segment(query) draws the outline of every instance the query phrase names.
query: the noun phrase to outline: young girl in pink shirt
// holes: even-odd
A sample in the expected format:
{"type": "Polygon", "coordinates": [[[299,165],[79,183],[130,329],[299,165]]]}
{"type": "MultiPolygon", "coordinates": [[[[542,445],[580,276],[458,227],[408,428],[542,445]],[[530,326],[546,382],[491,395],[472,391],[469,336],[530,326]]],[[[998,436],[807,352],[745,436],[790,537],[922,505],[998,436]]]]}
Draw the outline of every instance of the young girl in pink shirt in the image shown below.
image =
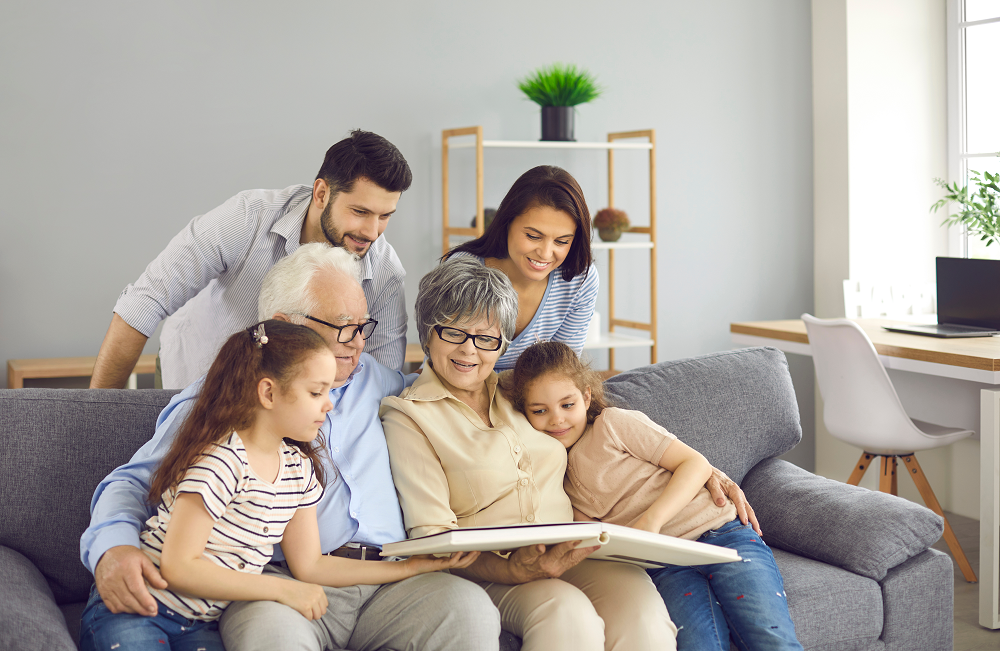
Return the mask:
{"type": "Polygon", "coordinates": [[[514,407],[523,412],[533,427],[557,439],[568,449],[568,464],[564,485],[578,520],[596,520],[736,549],[744,562],[691,566],[668,566],[648,571],[678,629],[677,646],[685,651],[707,649],[727,651],[731,641],[741,650],[801,649],[788,610],[782,578],[769,548],[749,525],[741,524],[731,501],[716,506],[704,485],[713,471],[706,458],[640,412],[609,407],[604,399],[601,377],[582,363],[568,345],[545,341],[528,347],[520,356],[511,374],[503,379],[504,390],[514,407]]]}

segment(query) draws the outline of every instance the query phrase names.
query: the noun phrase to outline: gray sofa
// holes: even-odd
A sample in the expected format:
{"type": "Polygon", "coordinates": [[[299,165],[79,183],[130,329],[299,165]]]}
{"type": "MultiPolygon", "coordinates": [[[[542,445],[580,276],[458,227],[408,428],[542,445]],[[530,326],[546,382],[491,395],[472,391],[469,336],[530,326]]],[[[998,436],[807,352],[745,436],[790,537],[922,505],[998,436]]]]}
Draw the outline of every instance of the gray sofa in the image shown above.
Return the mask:
{"type": "MultiPolygon", "coordinates": [[[[622,406],[641,410],[697,449],[742,486],[755,510],[783,574],[792,617],[804,648],[842,651],[868,649],[928,650],[952,648],[953,608],[953,570],[951,558],[928,547],[942,535],[942,520],[924,507],[893,497],[821,478],[774,458],[795,446],[801,435],[794,393],[783,354],[770,348],[755,348],[667,362],[620,374],[607,382],[608,394],[622,406]]],[[[157,415],[173,391],[62,390],[0,390],[0,590],[0,649],[75,649],[81,611],[93,578],[79,562],[78,541],[89,520],[89,504],[94,488],[109,471],[126,460],[151,435],[157,415]]],[[[517,640],[501,638],[502,649],[517,649],[517,640]]]]}

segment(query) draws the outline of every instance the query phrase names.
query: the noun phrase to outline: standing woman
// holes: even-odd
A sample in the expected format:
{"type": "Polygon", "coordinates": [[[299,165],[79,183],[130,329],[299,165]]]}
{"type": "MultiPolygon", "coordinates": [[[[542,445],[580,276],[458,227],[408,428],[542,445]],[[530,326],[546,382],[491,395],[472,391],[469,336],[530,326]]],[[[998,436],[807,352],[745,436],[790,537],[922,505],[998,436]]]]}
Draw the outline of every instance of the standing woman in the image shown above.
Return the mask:
{"type": "Polygon", "coordinates": [[[531,169],[518,178],[502,201],[491,224],[482,236],[459,246],[445,256],[472,256],[489,267],[500,270],[509,278],[518,296],[518,311],[514,338],[495,366],[498,371],[512,368],[521,352],[528,346],[539,341],[557,341],[565,343],[579,355],[583,347],[595,307],[599,285],[599,277],[591,255],[591,217],[579,184],[569,173],[559,167],[542,165],[531,169]]]}

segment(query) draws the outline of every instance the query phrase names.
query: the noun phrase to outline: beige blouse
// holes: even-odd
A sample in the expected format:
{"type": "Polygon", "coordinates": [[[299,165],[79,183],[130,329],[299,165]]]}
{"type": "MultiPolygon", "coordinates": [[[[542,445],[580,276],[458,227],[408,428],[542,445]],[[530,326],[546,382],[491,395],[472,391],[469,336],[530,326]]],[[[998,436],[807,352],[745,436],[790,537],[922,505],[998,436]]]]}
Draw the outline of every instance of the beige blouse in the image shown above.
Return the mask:
{"type": "MultiPolygon", "coordinates": [[[[592,518],[619,525],[631,526],[663,492],[672,477],[671,472],[659,466],[659,461],[668,447],[677,437],[640,412],[606,407],[570,451],[565,488],[576,509],[592,518]]],[[[707,531],[718,528],[736,517],[736,507],[729,498],[721,508],[714,503],[707,488],[702,487],[690,503],[660,529],[661,534],[695,540],[707,531]]]]}
{"type": "Polygon", "coordinates": [[[563,487],[567,458],[565,449],[559,442],[531,427],[524,415],[516,411],[497,389],[497,376],[494,372],[486,381],[490,399],[490,417],[493,427],[488,427],[472,408],[459,400],[442,384],[431,367],[425,366],[419,378],[398,397],[388,397],[382,400],[380,414],[390,455],[390,464],[408,535],[412,538],[460,527],[562,522],[573,521],[572,507],[563,487]]]}

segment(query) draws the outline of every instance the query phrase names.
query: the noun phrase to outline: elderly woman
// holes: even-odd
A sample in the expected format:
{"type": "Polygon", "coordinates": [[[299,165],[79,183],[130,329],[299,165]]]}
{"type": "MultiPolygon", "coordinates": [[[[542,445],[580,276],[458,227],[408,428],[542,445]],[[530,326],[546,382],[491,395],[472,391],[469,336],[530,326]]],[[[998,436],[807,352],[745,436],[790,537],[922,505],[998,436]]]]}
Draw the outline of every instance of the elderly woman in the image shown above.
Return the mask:
{"type": "MultiPolygon", "coordinates": [[[[568,458],[563,445],[535,429],[498,391],[494,365],[514,335],[518,298],[506,275],[469,258],[457,258],[443,263],[422,279],[415,309],[421,343],[429,361],[419,378],[397,398],[384,398],[381,411],[392,471],[410,538],[458,527],[573,521],[573,511],[562,484],[568,458]]],[[[470,567],[457,573],[481,584],[500,610],[502,627],[523,639],[523,649],[674,649],[676,630],[646,572],[634,565],[584,559],[594,548],[576,549],[576,541],[548,547],[531,545],[508,553],[484,554],[470,567]]]]}

